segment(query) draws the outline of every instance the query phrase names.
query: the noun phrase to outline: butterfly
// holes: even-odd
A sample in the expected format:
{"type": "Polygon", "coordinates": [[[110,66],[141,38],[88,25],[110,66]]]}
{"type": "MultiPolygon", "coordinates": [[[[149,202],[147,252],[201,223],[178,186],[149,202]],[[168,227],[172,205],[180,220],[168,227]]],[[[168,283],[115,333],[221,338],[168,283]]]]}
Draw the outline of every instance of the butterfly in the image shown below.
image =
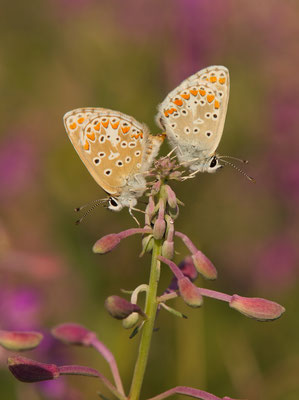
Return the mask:
{"type": "Polygon", "coordinates": [[[137,203],[137,198],[143,195],[146,185],[144,174],[150,167],[159,150],[164,138],[163,135],[154,136],[150,134],[146,125],[140,123],[132,117],[119,112],[103,108],[79,108],[64,114],[64,123],[67,134],[79,156],[94,179],[108,195],[108,198],[99,201],[107,202],[109,210],[119,211],[124,207],[128,207],[130,212],[137,203]]]}
{"type": "Polygon", "coordinates": [[[164,130],[172,148],[175,149],[178,158],[182,164],[186,164],[193,173],[202,172],[214,172],[223,166],[219,164],[220,157],[215,152],[218,146],[222,136],[228,105],[230,84],[229,79],[229,73],[227,68],[223,66],[211,66],[199,71],[182,82],[179,86],[169,93],[162,103],[158,107],[158,112],[156,119],[159,126],[164,130]]]}

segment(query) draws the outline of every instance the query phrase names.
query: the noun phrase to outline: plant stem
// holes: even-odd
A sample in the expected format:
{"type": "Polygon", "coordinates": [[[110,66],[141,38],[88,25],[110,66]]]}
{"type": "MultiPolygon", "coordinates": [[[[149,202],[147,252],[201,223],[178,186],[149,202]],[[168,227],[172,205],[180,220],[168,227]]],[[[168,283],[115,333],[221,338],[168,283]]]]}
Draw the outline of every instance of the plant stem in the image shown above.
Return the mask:
{"type": "Polygon", "coordinates": [[[136,363],[129,396],[129,400],[138,400],[139,398],[146,368],[155,320],[158,302],[157,301],[157,291],[160,269],[160,263],[157,257],[161,254],[162,240],[155,240],[152,253],[151,269],[148,290],[146,299],[145,312],[148,318],[144,325],[140,342],[138,357],[136,363]]]}

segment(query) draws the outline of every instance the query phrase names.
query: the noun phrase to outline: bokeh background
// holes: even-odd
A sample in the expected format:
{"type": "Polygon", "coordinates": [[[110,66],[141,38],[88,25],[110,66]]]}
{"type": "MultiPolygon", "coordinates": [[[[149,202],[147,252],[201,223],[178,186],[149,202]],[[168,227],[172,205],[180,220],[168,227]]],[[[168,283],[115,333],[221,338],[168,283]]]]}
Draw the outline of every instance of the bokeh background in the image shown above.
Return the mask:
{"type": "MultiPolygon", "coordinates": [[[[28,2],[18,1],[1,3],[0,44],[0,86],[1,108],[0,131],[0,329],[37,329],[45,333],[46,338],[41,348],[25,355],[44,362],[79,363],[95,367],[110,376],[104,361],[90,349],[70,348],[57,344],[47,333],[52,326],[64,321],[75,321],[95,330],[116,356],[125,384],[129,388],[138,346],[138,337],[130,340],[118,321],[109,317],[103,307],[104,299],[121,288],[132,289],[149,278],[149,255],[139,260],[140,238],[129,238],[114,252],[102,257],[92,254],[92,244],[103,235],[132,227],[134,223],[127,212],[115,213],[99,208],[79,226],[75,226],[74,207],[102,196],[102,191],[93,180],[74,151],[64,131],[62,117],[66,111],[83,106],[99,106],[122,111],[148,124],[153,132],[158,132],[154,122],[157,104],[183,79],[208,65],[221,64],[229,67],[231,78],[231,93],[224,134],[219,149],[220,153],[250,159],[246,171],[257,179],[253,185],[229,166],[214,175],[200,175],[196,180],[174,185],[179,197],[185,204],[176,227],[190,236],[215,264],[220,278],[214,283],[198,282],[207,287],[228,293],[269,298],[284,305],[288,310],[281,319],[271,323],[257,323],[231,310],[223,303],[207,299],[202,310],[189,310],[178,300],[173,304],[189,316],[188,320],[178,320],[162,311],[158,320],[159,331],[155,333],[142,398],[147,398],[176,385],[189,385],[209,391],[217,395],[258,400],[294,400],[299,398],[298,233],[299,166],[298,162],[299,124],[299,1],[187,0],[32,0],[28,2]]],[[[98,382],[87,378],[69,379],[42,385],[31,385],[18,383],[6,369],[6,359],[11,353],[0,348],[0,376],[1,398],[12,400],[97,399],[98,382]]],[[[161,279],[161,293],[172,278],[165,267],[161,279]]],[[[178,241],[176,262],[188,253],[178,241]]],[[[165,155],[169,148],[165,143],[161,153],[165,155]]]]}

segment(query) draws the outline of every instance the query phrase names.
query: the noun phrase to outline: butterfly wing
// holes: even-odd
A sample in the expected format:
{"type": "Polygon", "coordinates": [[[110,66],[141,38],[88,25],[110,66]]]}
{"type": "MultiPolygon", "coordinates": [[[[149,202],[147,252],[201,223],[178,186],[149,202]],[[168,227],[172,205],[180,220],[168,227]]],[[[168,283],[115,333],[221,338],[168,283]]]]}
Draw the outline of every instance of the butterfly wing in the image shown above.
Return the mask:
{"type": "Polygon", "coordinates": [[[203,160],[211,156],[215,151],[220,141],[222,134],[227,110],[229,95],[229,74],[227,68],[220,66],[213,66],[202,70],[191,76],[185,80],[175,89],[170,93],[158,108],[157,121],[165,131],[172,147],[177,147],[177,155],[181,161],[190,161],[191,159],[198,158],[203,160]]]}
{"type": "Polygon", "coordinates": [[[95,180],[107,193],[119,196],[123,194],[124,188],[130,184],[130,179],[137,174],[144,171],[152,162],[157,153],[162,141],[148,133],[148,128],[131,117],[116,111],[100,108],[85,108],[71,111],[64,116],[64,124],[69,137],[75,149],[88,170],[95,180]]]}

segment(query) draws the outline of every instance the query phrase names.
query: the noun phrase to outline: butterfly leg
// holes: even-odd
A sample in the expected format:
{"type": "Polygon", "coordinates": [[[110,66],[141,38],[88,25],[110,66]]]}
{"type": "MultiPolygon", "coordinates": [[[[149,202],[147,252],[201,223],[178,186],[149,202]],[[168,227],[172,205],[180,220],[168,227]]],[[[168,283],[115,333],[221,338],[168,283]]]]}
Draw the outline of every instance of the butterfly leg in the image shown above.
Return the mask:
{"type": "Polygon", "coordinates": [[[175,146],[165,157],[165,158],[169,157],[177,150],[178,146],[175,146]]]}
{"type": "Polygon", "coordinates": [[[182,181],[184,181],[188,179],[191,179],[195,177],[197,173],[201,171],[201,169],[199,169],[195,171],[188,175],[184,177],[182,177],[182,181]]]}
{"type": "Polygon", "coordinates": [[[129,213],[134,220],[137,224],[140,228],[140,224],[136,217],[134,216],[132,210],[136,210],[135,208],[131,207],[128,208],[129,212],[129,213]]]}

